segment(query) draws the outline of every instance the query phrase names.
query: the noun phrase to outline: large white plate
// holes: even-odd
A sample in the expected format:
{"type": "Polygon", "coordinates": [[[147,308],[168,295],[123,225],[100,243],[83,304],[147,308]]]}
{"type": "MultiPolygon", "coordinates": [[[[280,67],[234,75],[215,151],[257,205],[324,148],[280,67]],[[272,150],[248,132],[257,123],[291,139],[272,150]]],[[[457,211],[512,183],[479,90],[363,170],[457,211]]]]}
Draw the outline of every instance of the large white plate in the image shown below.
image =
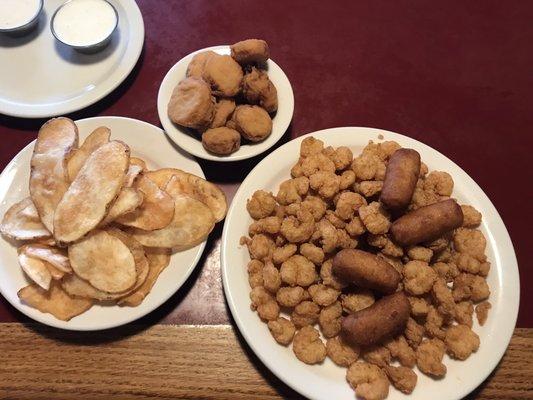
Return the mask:
{"type": "Polygon", "coordinates": [[[54,12],[66,0],[45,0],[37,29],[27,36],[15,38],[0,34],[0,113],[17,117],[40,118],[66,114],[86,107],[101,99],[112,91],[127,77],[134,67],[141,53],[144,41],[144,24],[139,8],[134,0],[110,0],[119,13],[119,24],[108,47],[98,53],[89,55],[80,53],[56,41],[50,30],[50,19],[54,12]]]}
{"type": "Polygon", "coordinates": [[[172,123],[167,114],[167,106],[174,88],[181,80],[185,78],[188,65],[194,55],[200,52],[211,50],[221,54],[230,54],[229,45],[211,47],[199,50],[188,55],[176,63],[168,72],[162,82],[159,90],[157,104],[159,117],[163,127],[171,139],[179,146],[188,152],[200,158],[217,161],[237,161],[253,157],[269,149],[283,136],[291,121],[294,109],[294,97],[291,85],[287,77],[283,71],[273,60],[269,59],[267,65],[269,78],[276,87],[278,96],[278,110],[273,119],[273,126],[271,135],[263,141],[255,143],[242,144],[239,150],[229,155],[223,156],[212,154],[205,150],[201,142],[201,136],[188,129],[172,123]]]}
{"type": "MultiPolygon", "coordinates": [[[[0,238],[0,292],[14,307],[33,319],[48,325],[69,330],[96,330],[114,327],[130,322],[147,314],[169,299],[182,285],[194,269],[205,247],[205,242],[189,250],[172,254],[169,266],[161,274],[150,293],[138,307],[121,307],[113,305],[95,305],[88,311],[66,322],[56,319],[49,314],[42,313],[22,303],[17,296],[17,291],[29,282],[18,265],[17,256],[17,249],[3,238],[0,238]]],[[[130,146],[131,154],[146,160],[149,168],[176,167],[201,177],[205,177],[199,165],[189,156],[174,149],[162,130],[148,123],[132,119],[119,117],[96,117],[77,121],[81,141],[96,127],[104,125],[110,128],[112,132],[111,138],[122,140],[130,146]]],[[[34,145],[34,141],[28,145],[9,163],[0,176],[0,218],[11,205],[29,195],[28,185],[30,160],[34,145]]]]}
{"type": "MultiPolygon", "coordinates": [[[[497,211],[481,189],[462,169],[442,154],[422,143],[402,135],[377,129],[353,127],[322,130],[310,134],[333,146],[348,146],[358,155],[369,140],[380,141],[380,134],[384,140],[394,140],[404,147],[416,149],[431,170],[444,170],[452,175],[455,182],[454,195],[460,202],[470,204],[483,213],[482,230],[487,239],[487,254],[492,266],[488,279],[491,291],[492,308],[485,326],[473,326],[481,339],[480,349],[464,362],[452,360],[445,356],[448,372],[445,379],[434,380],[418,372],[418,384],[410,397],[391,388],[389,399],[418,399],[447,400],[460,399],[480,384],[495,367],[505,351],[515,327],[519,303],[519,278],[516,257],[507,231],[497,211]]],[[[248,344],[267,367],[284,382],[300,393],[312,399],[353,399],[355,395],[345,379],[345,369],[336,366],[328,359],[322,365],[308,366],[297,360],[291,349],[278,345],[271,336],[267,327],[250,308],[249,287],[246,269],[249,256],[245,247],[239,245],[239,238],[247,233],[251,220],[246,211],[246,200],[256,190],[265,188],[276,193],[279,182],[289,178],[290,167],[297,161],[302,136],[279,148],[259,163],[243,182],[235,196],[224,226],[221,251],[223,283],[227,300],[236,323],[248,344]]]]}

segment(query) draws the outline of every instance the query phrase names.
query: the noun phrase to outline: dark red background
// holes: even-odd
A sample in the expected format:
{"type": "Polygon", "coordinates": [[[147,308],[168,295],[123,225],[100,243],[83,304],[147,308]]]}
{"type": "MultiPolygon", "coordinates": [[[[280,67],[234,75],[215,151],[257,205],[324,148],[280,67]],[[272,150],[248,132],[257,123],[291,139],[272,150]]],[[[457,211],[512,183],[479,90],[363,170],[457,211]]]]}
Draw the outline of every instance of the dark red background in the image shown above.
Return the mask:
{"type": "MultiPolygon", "coordinates": [[[[311,131],[338,126],[366,126],[387,129],[421,140],[454,160],[482,187],[499,211],[508,228],[517,253],[521,276],[521,310],[517,326],[533,328],[533,314],[526,311],[533,297],[527,289],[532,280],[533,243],[531,238],[532,206],[531,132],[533,123],[533,1],[281,1],[218,1],[206,0],[174,1],[140,0],[139,4],[145,21],[146,37],[144,51],[135,70],[119,88],[104,100],[71,116],[76,119],[96,115],[114,115],[136,118],[158,125],[156,98],[160,82],[169,68],[182,57],[197,49],[253,37],[264,38],[269,42],[273,59],[284,69],[292,84],[295,96],[295,111],[292,123],[283,141],[311,131]]],[[[182,290],[146,322],[220,323],[228,321],[223,304],[218,267],[219,227],[211,237],[201,266],[182,290]],[[212,303],[206,311],[205,302],[212,303]]],[[[4,167],[21,148],[34,139],[42,120],[31,121],[0,116],[0,168],[4,167]]],[[[231,165],[200,162],[207,176],[222,185],[230,196],[257,159],[231,165]]],[[[24,320],[2,297],[0,304],[0,321],[24,320]]]]}

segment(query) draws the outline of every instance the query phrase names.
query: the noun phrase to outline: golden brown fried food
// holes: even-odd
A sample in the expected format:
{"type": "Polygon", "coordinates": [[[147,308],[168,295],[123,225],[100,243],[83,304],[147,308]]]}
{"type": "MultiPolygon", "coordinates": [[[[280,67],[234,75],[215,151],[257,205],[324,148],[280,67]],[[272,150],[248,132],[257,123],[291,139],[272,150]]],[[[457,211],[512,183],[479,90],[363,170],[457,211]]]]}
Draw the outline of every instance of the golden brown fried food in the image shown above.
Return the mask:
{"type": "Polygon", "coordinates": [[[218,55],[207,58],[202,75],[202,78],[210,85],[212,90],[215,95],[223,97],[231,97],[235,96],[240,92],[243,78],[243,72],[241,66],[232,58],[228,55],[218,55]]]}
{"type": "Polygon", "coordinates": [[[389,381],[386,374],[377,366],[364,362],[355,362],[348,368],[347,372],[346,379],[355,391],[358,397],[367,400],[383,400],[388,396],[389,390],[389,381]]]}
{"type": "Polygon", "coordinates": [[[183,80],[175,87],[168,105],[168,115],[172,122],[187,127],[195,129],[204,129],[210,125],[214,114],[215,108],[214,101],[211,95],[211,90],[208,84],[201,79],[191,77],[183,80]]]}
{"type": "Polygon", "coordinates": [[[231,51],[231,55],[237,62],[241,64],[258,63],[263,63],[267,61],[269,57],[269,48],[267,42],[263,40],[257,39],[248,39],[243,41],[238,42],[230,46],[231,51]]]}
{"type": "Polygon", "coordinates": [[[253,142],[258,142],[263,140],[271,134],[272,130],[272,120],[266,111],[262,108],[258,106],[243,105],[236,107],[231,120],[235,126],[235,129],[240,132],[243,137],[253,142]]]}
{"type": "Polygon", "coordinates": [[[321,310],[318,319],[321,330],[324,337],[329,338],[333,337],[338,335],[341,329],[341,325],[342,307],[338,301],[337,301],[332,304],[326,307],[321,310]]]}
{"type": "Polygon", "coordinates": [[[268,327],[272,335],[277,342],[283,345],[287,345],[291,343],[293,339],[296,330],[294,324],[289,320],[280,316],[277,320],[273,320],[268,322],[268,327]]]}
{"type": "Polygon", "coordinates": [[[479,348],[480,342],[479,336],[466,325],[454,325],[446,331],[445,343],[447,348],[447,353],[452,357],[461,360],[465,360],[474,352],[479,348]]]}
{"type": "Polygon", "coordinates": [[[394,239],[398,244],[406,246],[433,240],[452,230],[461,226],[463,222],[463,214],[460,206],[454,200],[450,199],[423,207],[402,216],[393,223],[390,229],[394,239]]]}
{"type": "Polygon", "coordinates": [[[215,105],[215,112],[213,120],[210,127],[215,128],[224,126],[229,118],[236,108],[235,101],[231,99],[227,99],[221,98],[223,99],[219,99],[215,105]]]}
{"type": "Polygon", "coordinates": [[[399,149],[392,154],[387,167],[380,199],[383,204],[390,210],[401,210],[407,207],[411,201],[413,195],[420,171],[420,155],[417,151],[410,149],[399,149]]]}
{"type": "Polygon", "coordinates": [[[204,51],[196,54],[191,60],[188,66],[186,73],[186,77],[202,78],[202,75],[205,68],[205,65],[208,59],[214,56],[217,56],[218,54],[212,51],[208,50],[209,51],[204,51]]]}
{"type": "Polygon", "coordinates": [[[396,290],[401,279],[401,275],[387,262],[371,253],[355,249],[343,249],[336,254],[333,260],[333,273],[340,278],[344,280],[355,284],[360,287],[373,289],[386,294],[392,293],[396,290]]]}
{"type": "Polygon", "coordinates": [[[358,359],[360,350],[358,346],[349,344],[344,341],[341,336],[336,336],[332,338],[327,340],[326,344],[326,348],[327,354],[334,363],[342,367],[348,367],[352,364],[358,359]]]}
{"type": "Polygon", "coordinates": [[[387,338],[395,335],[401,332],[405,329],[410,313],[410,306],[406,295],[402,292],[399,292],[382,298],[371,306],[348,316],[342,321],[342,330],[344,337],[353,343],[360,345],[367,346],[381,343],[387,338]]]}
{"type": "Polygon", "coordinates": [[[479,323],[482,327],[484,325],[488,317],[489,310],[490,310],[492,306],[490,302],[486,301],[484,301],[476,306],[475,311],[479,323]]]}
{"type": "Polygon", "coordinates": [[[447,370],[446,366],[442,362],[445,351],[445,345],[440,339],[432,339],[430,340],[424,340],[418,347],[416,351],[417,363],[419,370],[428,375],[436,377],[441,377],[445,375],[447,370]]]}
{"type": "Polygon", "coordinates": [[[266,72],[253,67],[251,71],[245,74],[243,80],[243,94],[246,100],[251,104],[257,104],[264,108],[268,113],[272,113],[276,111],[278,107],[278,100],[276,87],[274,85],[270,80],[266,72]]]}
{"type": "Polygon", "coordinates": [[[326,348],[319,336],[319,332],[311,326],[304,326],[295,334],[293,342],[293,351],[299,360],[307,364],[315,364],[320,363],[326,358],[326,348]]]}
{"type": "Polygon", "coordinates": [[[390,366],[386,366],[385,371],[390,380],[394,387],[404,393],[409,394],[413,391],[416,385],[417,381],[417,375],[412,369],[403,366],[397,367],[390,366]]]}
{"type": "Polygon", "coordinates": [[[225,127],[219,127],[206,130],[202,135],[202,144],[204,148],[210,152],[220,155],[227,155],[237,151],[240,147],[241,136],[238,131],[225,127]]]}

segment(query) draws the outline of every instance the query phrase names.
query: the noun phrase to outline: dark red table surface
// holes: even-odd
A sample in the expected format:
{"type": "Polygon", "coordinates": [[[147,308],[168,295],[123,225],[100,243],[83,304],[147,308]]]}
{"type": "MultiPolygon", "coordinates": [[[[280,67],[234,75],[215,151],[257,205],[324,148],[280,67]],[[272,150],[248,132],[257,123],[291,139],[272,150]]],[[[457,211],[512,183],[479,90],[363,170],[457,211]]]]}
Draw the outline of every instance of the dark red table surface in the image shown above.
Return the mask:
{"type": "MultiPolygon", "coordinates": [[[[198,49],[254,37],[269,41],[272,57],[283,69],[291,81],[295,97],[295,110],[292,122],[281,143],[303,134],[324,128],[344,126],[362,126],[382,128],[407,135],[423,142],[443,153],[463,168],[484,190],[497,208],[509,231],[518,257],[521,279],[521,305],[518,327],[533,327],[533,314],[527,311],[533,299],[529,286],[532,282],[533,242],[531,238],[533,183],[531,148],[533,119],[533,1],[526,1],[305,1],[283,1],[139,0],[144,19],[146,34],[144,49],[136,68],[120,87],[100,102],[70,116],[75,119],[99,115],[126,116],[159,125],[156,102],[159,85],[169,68],[182,57],[198,49]]],[[[222,294],[218,261],[221,229],[220,225],[211,236],[200,264],[184,287],[164,305],[145,318],[144,322],[215,324],[229,322],[222,294]]],[[[24,146],[35,138],[37,129],[45,120],[25,120],[0,115],[0,168],[4,167],[24,146]]],[[[230,198],[251,169],[263,156],[230,165],[199,161],[207,177],[222,186],[230,198]]],[[[27,320],[2,298],[0,302],[0,322],[27,320]]]]}

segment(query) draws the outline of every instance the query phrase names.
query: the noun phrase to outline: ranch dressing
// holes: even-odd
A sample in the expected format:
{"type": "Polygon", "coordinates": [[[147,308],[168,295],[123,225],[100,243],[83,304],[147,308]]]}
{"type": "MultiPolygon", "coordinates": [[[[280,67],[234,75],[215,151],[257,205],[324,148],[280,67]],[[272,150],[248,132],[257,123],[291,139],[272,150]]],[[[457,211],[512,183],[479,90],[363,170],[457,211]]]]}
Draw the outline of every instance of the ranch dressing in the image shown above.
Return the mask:
{"type": "Polygon", "coordinates": [[[117,22],[117,17],[114,10],[110,4],[102,0],[71,0],[59,9],[54,19],[53,28],[56,35],[61,41],[67,44],[75,46],[86,46],[102,42],[111,34],[114,29],[117,22]]]}
{"type": "Polygon", "coordinates": [[[23,26],[33,20],[39,11],[40,7],[40,0],[0,0],[0,29],[11,29],[23,26]]]}

